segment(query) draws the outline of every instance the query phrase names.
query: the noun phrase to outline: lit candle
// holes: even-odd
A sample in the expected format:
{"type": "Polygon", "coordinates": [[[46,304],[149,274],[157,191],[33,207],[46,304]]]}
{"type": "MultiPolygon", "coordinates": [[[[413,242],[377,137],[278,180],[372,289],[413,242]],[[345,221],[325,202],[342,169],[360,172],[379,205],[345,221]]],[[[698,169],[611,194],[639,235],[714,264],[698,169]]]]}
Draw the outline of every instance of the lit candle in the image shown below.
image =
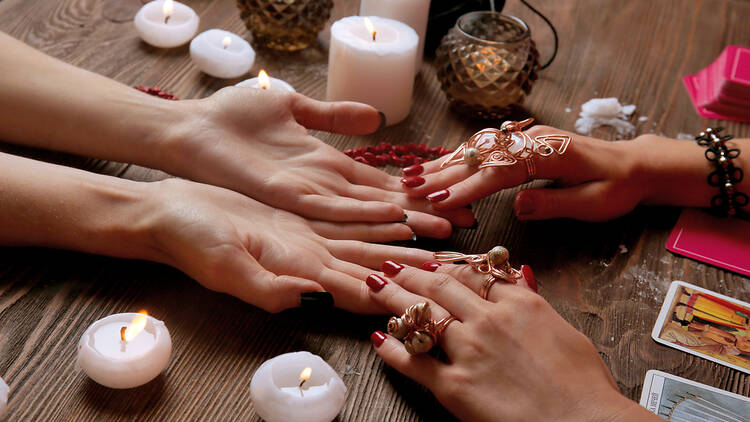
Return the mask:
{"type": "Polygon", "coordinates": [[[351,16],[343,18],[332,25],[327,86],[327,101],[356,101],[369,104],[385,114],[387,126],[395,124],[408,117],[411,105],[414,80],[415,58],[418,39],[416,32],[406,24],[388,18],[351,16]]]}
{"type": "Polygon", "coordinates": [[[7,404],[8,395],[9,391],[9,388],[2,378],[0,378],[0,419],[4,416],[7,404]]]}
{"type": "Polygon", "coordinates": [[[251,398],[257,414],[268,422],[283,422],[287,421],[304,422],[329,422],[335,419],[343,407],[347,389],[338,374],[321,358],[308,352],[296,352],[281,355],[264,362],[253,376],[250,387],[251,398]]]}
{"type": "Polygon", "coordinates": [[[78,344],[78,366],[91,378],[98,383],[107,387],[121,389],[137,387],[152,380],[164,370],[169,360],[172,347],[170,335],[164,323],[148,315],[144,310],[138,313],[125,313],[110,315],[93,323],[83,334],[78,344]]]}
{"type": "Polygon", "coordinates": [[[406,24],[416,31],[419,38],[419,42],[416,55],[416,61],[415,74],[420,71],[423,59],[424,45],[430,5],[430,0],[361,0],[360,11],[360,16],[378,16],[397,20],[406,24]]]}
{"type": "Polygon", "coordinates": [[[261,69],[257,77],[245,80],[235,85],[239,87],[250,87],[258,89],[294,92],[297,92],[290,84],[280,79],[269,77],[265,70],[261,69]]]}
{"type": "Polygon", "coordinates": [[[230,32],[218,29],[211,29],[200,34],[193,39],[190,44],[190,56],[195,65],[206,74],[219,78],[235,78],[246,74],[253,65],[255,58],[255,52],[247,41],[230,32]]]}
{"type": "Polygon", "coordinates": [[[181,3],[170,0],[157,0],[145,4],[137,13],[134,18],[135,28],[141,39],[147,43],[156,47],[167,48],[176,47],[187,43],[196,33],[199,23],[199,18],[193,9],[181,3]]]}

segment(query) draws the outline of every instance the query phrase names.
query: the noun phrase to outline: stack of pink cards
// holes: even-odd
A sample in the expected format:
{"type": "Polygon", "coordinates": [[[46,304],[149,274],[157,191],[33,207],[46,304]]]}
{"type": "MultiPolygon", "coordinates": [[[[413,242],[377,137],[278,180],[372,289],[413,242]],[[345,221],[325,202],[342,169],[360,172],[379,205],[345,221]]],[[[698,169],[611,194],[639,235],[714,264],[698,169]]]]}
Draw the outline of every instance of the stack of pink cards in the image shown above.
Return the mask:
{"type": "Polygon", "coordinates": [[[743,121],[750,121],[750,48],[729,45],[711,65],[696,74],[683,77],[683,81],[699,115],[705,118],[722,120],[743,121]]]}

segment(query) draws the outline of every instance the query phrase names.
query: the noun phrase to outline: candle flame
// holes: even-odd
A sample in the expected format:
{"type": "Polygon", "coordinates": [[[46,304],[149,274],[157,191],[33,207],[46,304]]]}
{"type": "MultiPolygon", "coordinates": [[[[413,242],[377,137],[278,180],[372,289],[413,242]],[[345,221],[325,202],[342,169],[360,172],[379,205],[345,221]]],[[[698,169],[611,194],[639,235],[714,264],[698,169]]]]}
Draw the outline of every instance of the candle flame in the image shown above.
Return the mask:
{"type": "Polygon", "coordinates": [[[312,371],[311,367],[307,367],[302,370],[299,377],[300,381],[299,387],[300,386],[301,387],[311,376],[312,371]]]}
{"type": "Polygon", "coordinates": [[[174,4],[173,0],[165,0],[162,7],[162,10],[165,17],[165,23],[168,21],[174,10],[174,4]]]}
{"type": "Polygon", "coordinates": [[[372,40],[375,41],[376,39],[376,33],[374,25],[368,17],[364,17],[364,23],[367,29],[371,34],[372,36],[372,40]]]}
{"type": "Polygon", "coordinates": [[[223,48],[225,48],[225,49],[231,44],[232,40],[230,36],[225,36],[222,41],[223,48]]]}
{"type": "MultiPolygon", "coordinates": [[[[261,69],[258,75],[258,86],[262,89],[268,89],[270,86],[270,79],[266,71],[262,69],[261,69]]],[[[305,369],[309,369],[311,368],[307,368],[305,369]]],[[[309,374],[308,377],[309,379],[309,374]]]]}
{"type": "Polygon", "coordinates": [[[134,339],[145,327],[147,323],[147,319],[148,315],[147,311],[141,309],[138,313],[127,327],[122,327],[126,329],[121,330],[121,338],[123,342],[128,342],[134,339]]]}

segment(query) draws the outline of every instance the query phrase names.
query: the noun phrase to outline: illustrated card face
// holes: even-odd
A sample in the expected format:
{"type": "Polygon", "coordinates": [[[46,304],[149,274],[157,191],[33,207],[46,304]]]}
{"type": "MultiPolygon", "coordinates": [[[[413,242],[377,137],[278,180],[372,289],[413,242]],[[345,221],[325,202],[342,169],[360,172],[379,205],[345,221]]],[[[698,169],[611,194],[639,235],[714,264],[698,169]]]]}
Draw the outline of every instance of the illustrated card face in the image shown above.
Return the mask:
{"type": "Polygon", "coordinates": [[[713,421],[750,422],[750,398],[732,393],[653,369],[647,372],[640,401],[640,405],[667,421],[713,421]]]}
{"type": "Polygon", "coordinates": [[[660,343],[677,349],[750,374],[750,304],[680,281],[673,281],[670,287],[652,332],[652,338],[660,343]]]}

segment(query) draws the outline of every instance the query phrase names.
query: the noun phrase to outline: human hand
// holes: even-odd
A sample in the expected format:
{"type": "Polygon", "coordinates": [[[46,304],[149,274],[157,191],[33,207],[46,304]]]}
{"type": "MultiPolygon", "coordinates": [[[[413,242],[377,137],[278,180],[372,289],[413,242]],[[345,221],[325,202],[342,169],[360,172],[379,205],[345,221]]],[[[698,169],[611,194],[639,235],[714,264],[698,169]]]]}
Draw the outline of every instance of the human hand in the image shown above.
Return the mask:
{"type": "MultiPolygon", "coordinates": [[[[608,220],[625,214],[641,203],[686,206],[707,206],[716,189],[707,185],[705,179],[711,169],[704,157],[702,148],[689,141],[669,139],[651,135],[643,135],[631,141],[606,141],[567,132],[545,126],[534,126],[526,132],[531,137],[559,133],[569,135],[572,140],[565,154],[542,157],[535,156],[536,178],[554,180],[557,186],[553,188],[533,188],[520,191],[514,199],[514,210],[518,219],[531,220],[558,218],[570,218],[592,221],[608,220]]],[[[428,197],[436,210],[448,210],[460,207],[502,189],[519,185],[527,181],[527,171],[524,165],[485,168],[481,170],[465,165],[457,165],[441,170],[439,165],[445,160],[436,160],[423,165],[424,185],[406,191],[413,197],[428,197]]]]}
{"type": "MultiPolygon", "coordinates": [[[[179,112],[185,119],[169,128],[166,145],[168,172],[198,181],[228,188],[252,197],[271,206],[293,212],[308,218],[333,222],[390,223],[403,221],[406,212],[409,225],[418,236],[445,238],[452,232],[450,221],[459,226],[474,225],[474,217],[470,210],[464,209],[435,212],[425,198],[413,198],[403,193],[398,178],[382,171],[354,161],[339,151],[310,135],[307,129],[322,130],[349,135],[375,132],[381,122],[380,114],[373,108],[363,104],[347,102],[326,103],[313,100],[302,95],[235,87],[219,90],[208,99],[178,102],[179,112]]],[[[408,236],[384,240],[406,240],[408,236]]]]}
{"type": "Polygon", "coordinates": [[[446,328],[441,339],[441,345],[447,356],[447,362],[441,362],[427,354],[410,355],[399,340],[379,332],[373,333],[372,338],[377,353],[393,368],[430,389],[441,403],[463,421],[520,421],[524,420],[601,421],[659,419],[620,394],[606,366],[589,340],[560,317],[544,299],[530,290],[523,279],[516,285],[497,282],[491,289],[487,301],[477,295],[484,276],[474,272],[467,266],[444,265],[438,267],[426,265],[436,273],[405,266],[394,274],[393,265],[386,266],[392,276],[386,280],[378,274],[367,279],[372,299],[396,315],[402,315],[408,306],[425,301],[430,302],[434,321],[453,314],[457,319],[446,328]]]}
{"type": "Polygon", "coordinates": [[[351,240],[331,240],[335,238],[399,237],[398,231],[412,232],[405,224],[395,223],[374,227],[353,223],[332,224],[325,222],[311,221],[291,213],[269,207],[243,195],[223,188],[177,179],[169,179],[147,185],[153,190],[146,196],[149,233],[155,256],[149,258],[178,268],[209,289],[230,294],[271,312],[299,306],[301,293],[325,290],[332,294],[337,307],[360,313],[384,313],[383,308],[371,300],[361,280],[389,256],[397,256],[405,262],[423,262],[431,257],[431,253],[415,249],[369,244],[351,240]],[[317,233],[324,232],[328,238],[317,233]]]}

